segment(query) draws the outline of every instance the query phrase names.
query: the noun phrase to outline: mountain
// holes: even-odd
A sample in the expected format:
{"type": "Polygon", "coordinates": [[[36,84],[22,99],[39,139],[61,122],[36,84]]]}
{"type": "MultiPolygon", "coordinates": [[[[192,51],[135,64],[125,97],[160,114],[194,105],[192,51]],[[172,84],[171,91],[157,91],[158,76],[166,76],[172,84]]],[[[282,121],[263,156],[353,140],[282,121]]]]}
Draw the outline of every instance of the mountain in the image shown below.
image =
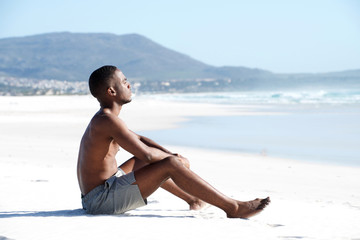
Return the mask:
{"type": "Polygon", "coordinates": [[[78,82],[86,82],[92,71],[101,66],[108,64],[115,65],[122,69],[129,80],[135,83],[141,91],[169,91],[174,92],[199,91],[250,90],[280,88],[302,87],[306,85],[321,85],[338,86],[342,84],[354,86],[360,86],[360,70],[321,74],[276,74],[265,70],[242,67],[215,67],[196,60],[188,56],[164,47],[143,36],[136,34],[119,35],[100,33],[77,33],[61,32],[22,37],[0,39],[0,76],[7,77],[6,81],[0,82],[0,86],[7,86],[16,79],[23,78],[33,81],[46,79],[51,80],[78,82]]]}
{"type": "Polygon", "coordinates": [[[7,75],[17,77],[24,77],[40,79],[54,79],[72,81],[85,81],[93,70],[100,66],[108,64],[119,66],[129,78],[139,78],[147,80],[177,78],[211,77],[219,75],[216,68],[193,59],[185,55],[166,48],[138,34],[119,35],[109,34],[84,34],[63,32],[65,33],[54,33],[15,38],[0,39],[0,72],[7,75]]]}
{"type": "Polygon", "coordinates": [[[138,34],[119,35],[98,33],[84,34],[63,32],[65,33],[53,33],[24,37],[0,39],[0,76],[13,77],[0,82],[0,87],[9,91],[9,85],[18,78],[26,78],[28,83],[24,89],[24,84],[15,84],[23,92],[31,92],[34,85],[38,86],[34,79],[52,79],[62,81],[87,81],[88,77],[93,70],[103,65],[109,64],[118,66],[140,91],[160,91],[171,92],[231,90],[235,87],[251,88],[261,78],[272,74],[267,71],[242,67],[225,67],[217,68],[198,61],[188,56],[166,48],[138,34]]]}

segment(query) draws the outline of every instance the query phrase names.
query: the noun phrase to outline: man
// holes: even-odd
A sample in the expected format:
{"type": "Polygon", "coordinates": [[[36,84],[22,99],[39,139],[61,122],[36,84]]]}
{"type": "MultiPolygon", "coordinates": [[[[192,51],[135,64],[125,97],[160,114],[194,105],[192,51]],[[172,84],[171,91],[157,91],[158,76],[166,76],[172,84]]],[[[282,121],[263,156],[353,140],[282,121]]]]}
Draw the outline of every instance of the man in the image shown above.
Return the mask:
{"type": "Polygon", "coordinates": [[[81,192],[83,208],[90,214],[119,214],[146,205],[146,199],[156,190],[161,187],[179,197],[188,203],[190,209],[195,210],[201,209],[206,202],[223,209],[229,218],[248,218],[262,211],[270,202],[269,198],[243,202],[232,199],[224,195],[215,189],[189,169],[189,162],[185,157],[171,152],[149,139],[130,131],[122,120],[118,117],[123,105],[131,102],[131,90],[130,85],[122,72],[114,66],[103,66],[92,73],[89,79],[90,92],[99,102],[101,107],[91,120],[82,138],[78,158],[77,174],[81,192]],[[120,147],[135,156],[118,167],[116,161],[115,156],[120,147]]]}

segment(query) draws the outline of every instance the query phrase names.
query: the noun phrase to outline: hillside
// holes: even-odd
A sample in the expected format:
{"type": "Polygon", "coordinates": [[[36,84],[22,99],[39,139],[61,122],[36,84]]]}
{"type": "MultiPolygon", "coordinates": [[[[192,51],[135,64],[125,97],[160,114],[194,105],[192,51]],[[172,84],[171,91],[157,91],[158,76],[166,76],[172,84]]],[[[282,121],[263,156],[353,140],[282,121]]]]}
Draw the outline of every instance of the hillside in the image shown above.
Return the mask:
{"type": "MultiPolygon", "coordinates": [[[[65,33],[54,33],[31,36],[27,37],[0,39],[0,72],[9,76],[42,79],[54,79],[72,81],[79,81],[86,80],[90,72],[101,65],[110,64],[115,65],[122,68],[129,78],[139,78],[147,80],[177,78],[183,79],[190,78],[222,76],[222,73],[217,72],[215,68],[193,59],[185,55],[166,48],[138,34],[119,35],[109,34],[84,34],[63,32],[65,33]]],[[[252,71],[257,72],[257,70],[246,69],[248,73],[252,71]]]]}
{"type": "Polygon", "coordinates": [[[54,33],[18,38],[0,39],[0,71],[8,75],[16,77],[25,77],[41,79],[53,79],[73,81],[81,81],[86,79],[91,71],[102,65],[109,64],[120,66],[132,77],[142,77],[149,73],[153,77],[165,75],[169,73],[184,72],[185,69],[187,74],[207,67],[207,66],[186,56],[167,49],[139,35],[134,34],[118,36],[111,34],[85,34],[63,33],[54,33]]]}
{"type": "MultiPolygon", "coordinates": [[[[91,72],[100,66],[107,64],[115,65],[122,69],[129,80],[136,84],[137,88],[142,91],[169,92],[220,91],[241,90],[252,90],[278,88],[302,87],[312,85],[320,86],[325,85],[335,87],[343,84],[351,86],[360,86],[360,70],[321,74],[275,74],[268,71],[243,67],[215,67],[196,60],[188,56],[166,48],[141,35],[135,34],[119,35],[100,33],[64,33],[52,33],[23,37],[0,39],[0,89],[8,91],[10,86],[30,90],[40,81],[55,81],[57,85],[62,85],[61,82],[86,82],[91,72]]],[[[68,87],[72,89],[77,88],[78,85],[68,87]]],[[[41,85],[48,85],[47,82],[41,85]]]]}

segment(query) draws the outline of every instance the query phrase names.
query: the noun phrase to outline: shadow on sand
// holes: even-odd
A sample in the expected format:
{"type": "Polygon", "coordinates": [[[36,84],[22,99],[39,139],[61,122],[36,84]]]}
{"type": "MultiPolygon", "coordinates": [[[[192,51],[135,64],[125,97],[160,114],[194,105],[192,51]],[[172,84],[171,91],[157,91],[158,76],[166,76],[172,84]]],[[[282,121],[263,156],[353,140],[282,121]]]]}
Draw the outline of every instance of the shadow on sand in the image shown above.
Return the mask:
{"type": "Polygon", "coordinates": [[[76,209],[72,210],[67,210],[47,211],[14,211],[4,212],[0,212],[0,218],[5,218],[24,217],[68,217],[85,216],[86,214],[84,210],[82,209],[76,209]]]}
{"type": "Polygon", "coordinates": [[[0,219],[3,218],[7,218],[30,217],[77,217],[81,216],[92,217],[102,216],[123,217],[135,217],[156,218],[193,218],[193,216],[187,216],[183,215],[179,216],[175,216],[152,214],[136,214],[136,209],[132,214],[128,213],[117,215],[94,215],[86,214],[84,210],[82,209],[75,209],[71,210],[67,210],[47,211],[18,211],[0,212],[0,219]]]}

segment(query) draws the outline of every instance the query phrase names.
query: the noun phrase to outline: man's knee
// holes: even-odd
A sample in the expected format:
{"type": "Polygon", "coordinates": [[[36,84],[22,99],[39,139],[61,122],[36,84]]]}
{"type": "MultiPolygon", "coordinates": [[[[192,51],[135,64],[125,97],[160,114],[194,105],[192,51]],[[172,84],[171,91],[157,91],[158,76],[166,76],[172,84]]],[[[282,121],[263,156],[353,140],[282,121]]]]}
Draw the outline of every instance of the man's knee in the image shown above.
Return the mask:
{"type": "Polygon", "coordinates": [[[185,167],[190,168],[190,163],[188,159],[178,154],[173,155],[176,157],[177,157],[178,161],[180,161],[185,167]]]}
{"type": "Polygon", "coordinates": [[[183,162],[179,157],[174,156],[170,156],[166,158],[162,161],[172,169],[185,166],[183,162]]]}
{"type": "Polygon", "coordinates": [[[190,169],[190,163],[188,159],[186,158],[185,158],[179,154],[175,153],[177,154],[172,155],[176,157],[177,157],[180,162],[186,167],[190,169]]]}
{"type": "Polygon", "coordinates": [[[181,161],[184,166],[188,168],[190,168],[190,163],[188,159],[186,158],[181,157],[180,159],[179,157],[179,161],[181,161]]]}

